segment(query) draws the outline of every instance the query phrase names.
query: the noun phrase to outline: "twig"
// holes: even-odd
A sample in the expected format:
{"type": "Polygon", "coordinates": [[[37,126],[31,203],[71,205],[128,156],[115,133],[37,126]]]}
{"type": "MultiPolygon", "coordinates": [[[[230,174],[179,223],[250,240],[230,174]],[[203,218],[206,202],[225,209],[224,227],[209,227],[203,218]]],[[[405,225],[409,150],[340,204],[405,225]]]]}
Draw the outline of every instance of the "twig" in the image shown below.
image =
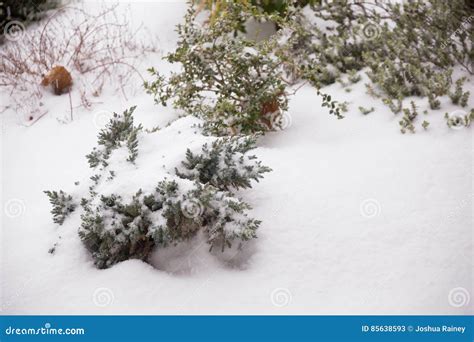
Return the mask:
{"type": "Polygon", "coordinates": [[[70,90],[68,91],[70,106],[70,117],[72,123],[73,120],[73,112],[72,103],[71,92],[70,90]]]}

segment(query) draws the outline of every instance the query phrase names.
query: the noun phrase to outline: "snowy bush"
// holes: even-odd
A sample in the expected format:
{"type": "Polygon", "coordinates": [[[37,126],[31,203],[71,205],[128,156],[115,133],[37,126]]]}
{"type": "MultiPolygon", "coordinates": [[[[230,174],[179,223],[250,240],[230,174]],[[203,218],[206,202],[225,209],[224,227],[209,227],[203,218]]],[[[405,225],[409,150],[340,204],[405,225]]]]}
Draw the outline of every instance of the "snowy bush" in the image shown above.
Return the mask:
{"type": "MultiPolygon", "coordinates": [[[[249,1],[242,1],[242,4],[254,7],[259,10],[269,14],[276,13],[282,16],[286,14],[290,3],[289,1],[255,0],[249,1]]],[[[228,1],[224,0],[193,0],[192,3],[198,5],[199,9],[206,8],[211,12],[210,18],[211,23],[220,16],[225,14],[228,5],[232,5],[228,1]]],[[[315,4],[319,2],[319,0],[293,0],[291,3],[296,6],[303,7],[309,4],[315,4]]]]}
{"type": "Polygon", "coordinates": [[[59,193],[56,191],[44,191],[49,198],[50,202],[53,207],[51,213],[53,216],[53,221],[57,224],[62,225],[67,216],[75,210],[76,206],[71,195],[68,195],[61,190],[59,193]]]}
{"type": "Polygon", "coordinates": [[[145,84],[146,90],[155,96],[156,102],[164,105],[172,99],[174,106],[194,115],[204,118],[207,124],[206,129],[215,134],[240,133],[244,134],[272,129],[274,125],[274,116],[287,109],[287,97],[285,93],[285,85],[279,74],[279,65],[272,53],[272,47],[270,42],[259,43],[241,38],[234,37],[233,33],[238,29],[242,16],[251,16],[245,12],[240,12],[242,5],[227,6],[226,15],[221,15],[213,25],[201,26],[195,20],[195,12],[192,7],[186,16],[184,25],[177,25],[180,38],[176,51],[165,58],[172,63],[180,63],[183,67],[182,72],[175,73],[167,80],[154,69],[149,69],[157,80],[145,84]],[[264,113],[264,105],[271,102],[276,103],[270,111],[264,113]]]}
{"type": "MultiPolygon", "coordinates": [[[[227,2],[223,12],[209,24],[200,24],[196,17],[196,9],[191,7],[186,15],[184,24],[178,25],[179,41],[175,51],[165,57],[170,63],[179,63],[183,69],[167,78],[151,67],[149,71],[154,77],[153,82],[145,82],[146,91],[154,96],[156,103],[164,105],[171,101],[175,107],[183,110],[187,114],[195,115],[205,120],[206,131],[219,135],[261,132],[281,128],[281,115],[287,110],[289,93],[287,89],[289,83],[285,78],[285,67],[289,64],[295,67],[294,61],[282,57],[278,47],[280,35],[276,35],[266,40],[256,41],[240,33],[243,24],[252,17],[261,20],[274,20],[279,23],[283,23],[282,18],[275,14],[271,15],[263,14],[255,7],[238,2],[227,2]]],[[[323,105],[330,107],[332,113],[339,115],[339,109],[334,101],[318,91],[318,95],[323,96],[323,105]]]]}
{"type": "MultiPolygon", "coordinates": [[[[464,0],[458,0],[448,3],[440,1],[412,1],[401,3],[380,2],[371,5],[346,0],[335,2],[323,2],[312,7],[313,11],[307,11],[305,16],[295,16],[295,20],[305,27],[304,35],[310,36],[297,52],[311,53],[314,58],[310,61],[315,62],[329,74],[332,68],[334,78],[343,73],[369,66],[372,74],[382,69],[393,74],[395,83],[392,87],[400,87],[405,96],[420,93],[420,87],[434,77],[434,71],[444,70],[459,63],[472,75],[473,69],[472,30],[469,29],[474,18],[465,15],[470,12],[464,0]],[[329,26],[324,28],[311,19],[312,15],[329,26]],[[425,76],[417,73],[422,66],[428,80],[416,78],[425,76]],[[391,70],[389,66],[399,66],[391,70]]],[[[373,80],[381,86],[385,86],[383,81],[374,76],[373,80]]],[[[390,88],[385,88],[386,92],[391,93],[390,88]]],[[[387,86],[391,83],[387,81],[387,86]]]]}
{"type": "MultiPolygon", "coordinates": [[[[79,235],[98,268],[107,268],[118,262],[134,258],[146,260],[153,249],[175,244],[193,237],[199,232],[203,232],[211,249],[217,248],[223,250],[236,242],[240,243],[256,237],[256,230],[261,222],[248,216],[249,205],[234,195],[233,190],[250,187],[252,179],[258,181],[269,169],[248,152],[255,147],[255,137],[214,138],[200,135],[191,127],[200,124],[198,119],[183,118],[163,130],[148,133],[139,125],[133,125],[133,107],[121,114],[115,114],[105,129],[99,133],[98,146],[87,157],[93,173],[90,186],[81,200],[81,223],[79,235]],[[169,165],[167,170],[160,162],[161,146],[173,144],[170,135],[182,130],[193,132],[183,139],[191,146],[187,151],[173,152],[168,157],[175,161],[175,165],[169,165]]],[[[55,222],[62,223],[67,215],[74,209],[70,204],[74,201],[72,196],[57,196],[57,192],[47,192],[52,202],[55,222]]]]}
{"type": "Polygon", "coordinates": [[[194,236],[200,230],[204,231],[212,248],[217,245],[223,249],[230,246],[234,240],[245,241],[256,237],[256,230],[261,222],[247,217],[245,211],[250,208],[247,204],[236,198],[229,192],[220,191],[213,186],[196,183],[184,183],[181,187],[177,181],[164,180],[158,183],[155,189],[146,193],[138,190],[130,202],[124,201],[121,196],[102,196],[91,203],[84,203],[84,212],[79,234],[86,247],[91,253],[97,267],[106,268],[118,262],[134,258],[146,260],[149,254],[154,246],[165,246],[189,239],[194,236]]]}
{"type": "Polygon", "coordinates": [[[231,188],[247,188],[251,187],[250,181],[254,180],[258,182],[264,172],[271,171],[268,167],[261,165],[261,162],[257,161],[251,165],[248,165],[248,160],[257,158],[255,156],[247,157],[246,153],[255,147],[255,140],[252,138],[237,139],[233,138],[223,138],[212,142],[210,149],[205,143],[200,154],[194,154],[188,149],[186,155],[186,160],[182,162],[182,167],[176,169],[176,174],[181,177],[187,179],[195,180],[205,184],[209,183],[215,187],[224,190],[231,188]]]}
{"type": "Polygon", "coordinates": [[[474,121],[474,109],[471,109],[469,113],[468,113],[461,111],[456,111],[452,113],[445,113],[445,117],[446,121],[448,127],[452,128],[457,129],[464,127],[470,127],[472,122],[474,121]]]}
{"type": "Polygon", "coordinates": [[[357,81],[353,75],[364,68],[372,84],[367,84],[369,94],[381,99],[394,113],[405,112],[403,102],[406,97],[417,96],[426,98],[430,109],[439,109],[441,104],[440,97],[449,96],[454,104],[464,107],[468,105],[469,92],[462,89],[468,78],[453,79],[453,68],[458,65],[468,75],[472,76],[474,71],[473,28],[474,15],[468,16],[472,11],[464,0],[457,0],[449,2],[438,1],[378,2],[372,4],[347,0],[330,2],[323,1],[304,11],[294,11],[283,26],[287,39],[284,46],[280,48],[280,53],[288,59],[298,61],[299,68],[290,70],[297,77],[303,77],[318,87],[341,81],[341,75],[348,75],[352,82],[357,81]]]}
{"type": "Polygon", "coordinates": [[[394,5],[388,6],[390,17],[396,24],[392,29],[387,25],[379,27],[380,33],[378,49],[364,52],[364,59],[370,69],[368,76],[380,89],[387,102],[392,100],[399,101],[409,96],[420,96],[428,98],[431,109],[436,109],[440,107],[439,97],[451,94],[453,86],[458,96],[454,97],[453,104],[466,105],[470,93],[462,91],[462,84],[466,79],[460,79],[454,82],[452,76],[453,66],[458,65],[462,66],[464,71],[472,75],[474,71],[472,61],[474,57],[472,46],[473,32],[469,28],[474,17],[469,18],[465,17],[466,6],[464,1],[459,0],[448,3],[437,1],[416,1],[401,5],[394,5]],[[460,104],[460,97],[464,99],[460,104]]]}
{"type": "Polygon", "coordinates": [[[100,163],[104,167],[108,166],[107,160],[111,156],[112,151],[122,146],[126,146],[128,150],[128,154],[127,161],[133,162],[137,156],[138,153],[137,148],[138,144],[137,135],[142,129],[141,125],[135,127],[133,124],[133,117],[132,115],[136,107],[132,107],[129,109],[124,111],[122,115],[114,114],[106,130],[101,130],[98,137],[98,147],[94,147],[93,151],[86,156],[87,159],[91,168],[97,167],[100,163]]]}

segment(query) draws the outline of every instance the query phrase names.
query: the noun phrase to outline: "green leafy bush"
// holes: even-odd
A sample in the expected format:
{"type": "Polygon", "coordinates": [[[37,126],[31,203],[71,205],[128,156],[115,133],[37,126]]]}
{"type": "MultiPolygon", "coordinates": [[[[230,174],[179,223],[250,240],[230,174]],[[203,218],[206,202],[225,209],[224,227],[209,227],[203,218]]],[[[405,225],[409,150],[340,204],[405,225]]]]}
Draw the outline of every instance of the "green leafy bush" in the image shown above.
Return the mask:
{"type": "MultiPolygon", "coordinates": [[[[246,8],[253,7],[261,12],[268,14],[276,14],[283,16],[287,13],[290,6],[305,7],[303,6],[317,4],[321,2],[321,0],[295,0],[291,1],[283,0],[242,0],[238,3],[246,8]]],[[[221,16],[225,15],[228,7],[233,5],[233,1],[221,0],[193,0],[191,4],[196,5],[201,9],[205,8],[211,12],[210,14],[211,24],[221,16]]]]}
{"type": "MultiPolygon", "coordinates": [[[[167,105],[171,100],[175,108],[183,110],[186,114],[195,115],[205,120],[206,131],[218,135],[263,132],[279,128],[283,113],[287,110],[289,93],[286,88],[291,84],[285,78],[285,67],[300,68],[283,50],[292,46],[280,43],[280,34],[258,42],[238,33],[241,24],[251,18],[262,20],[274,20],[282,25],[287,22],[277,15],[262,14],[257,8],[237,2],[230,2],[225,5],[227,10],[210,25],[202,25],[196,21],[196,11],[192,6],[186,15],[184,24],[178,26],[179,40],[177,49],[165,57],[169,62],[181,64],[182,68],[180,72],[172,73],[170,77],[166,77],[153,68],[149,70],[154,78],[153,82],[145,82],[145,90],[154,96],[156,104],[167,105]]],[[[323,106],[329,107],[330,113],[341,117],[339,105],[327,94],[322,93],[318,90],[317,94],[323,98],[323,106]]]]}
{"type": "MultiPolygon", "coordinates": [[[[255,238],[260,222],[248,216],[249,205],[234,195],[233,190],[251,187],[251,181],[261,179],[264,173],[272,171],[247,152],[255,148],[255,137],[238,136],[230,138],[205,138],[207,142],[184,153],[182,162],[174,168],[175,172],[164,172],[152,162],[156,156],[148,155],[142,164],[137,165],[141,142],[145,143],[145,151],[153,151],[154,141],[160,138],[161,131],[146,133],[141,126],[133,125],[133,107],[120,114],[115,114],[105,129],[99,133],[98,146],[87,158],[94,174],[86,196],[81,199],[81,223],[78,234],[98,268],[107,268],[118,262],[130,259],[147,260],[153,249],[175,244],[193,237],[199,232],[203,232],[211,249],[217,248],[223,250],[236,242],[240,243],[255,238]],[[132,176],[135,171],[138,177],[157,177],[155,186],[145,188],[132,176]],[[124,182],[128,186],[123,190],[124,182]]],[[[71,211],[72,196],[66,196],[60,191],[61,197],[55,192],[46,192],[54,200],[53,207],[54,221],[61,224],[71,211]],[[55,219],[60,214],[60,220],[55,219]]],[[[172,126],[165,129],[175,130],[172,126]]]]}
{"type": "MultiPolygon", "coordinates": [[[[430,110],[441,109],[440,97],[448,96],[454,105],[468,106],[470,93],[462,88],[467,78],[452,79],[454,67],[459,66],[470,76],[474,71],[473,33],[472,24],[474,18],[472,10],[465,0],[456,0],[448,3],[435,0],[417,0],[400,3],[382,2],[368,3],[343,0],[330,2],[313,0],[303,11],[304,3],[296,1],[284,2],[272,1],[210,2],[218,15],[211,14],[210,21],[203,25],[198,24],[195,10],[191,7],[183,25],[177,26],[180,37],[177,50],[166,57],[170,62],[182,64],[183,70],[167,78],[151,67],[150,71],[156,80],[145,84],[147,91],[154,95],[156,102],[165,105],[171,101],[175,107],[204,119],[208,132],[219,135],[268,131],[275,128],[275,123],[288,107],[288,86],[297,84],[302,79],[312,84],[331,114],[341,118],[345,106],[321,91],[322,87],[338,81],[344,84],[341,78],[344,74],[352,84],[362,79],[359,72],[364,70],[371,82],[366,84],[368,93],[382,100],[395,114],[403,112],[401,131],[415,131],[416,116],[406,114],[404,100],[409,97],[425,97],[430,110]],[[280,30],[273,36],[258,43],[238,33],[249,19],[274,22],[280,30]],[[267,113],[268,106],[274,109],[267,113]]],[[[423,120],[422,126],[426,129],[428,122],[423,120]]]]}
{"type": "Polygon", "coordinates": [[[169,62],[181,64],[183,68],[181,72],[173,74],[167,79],[151,67],[150,71],[156,78],[154,82],[144,84],[147,91],[154,95],[156,102],[165,105],[172,99],[175,107],[183,110],[188,114],[192,114],[205,119],[207,130],[214,134],[241,133],[245,134],[273,129],[274,116],[287,109],[288,100],[285,91],[285,85],[280,75],[279,62],[272,54],[274,42],[257,42],[232,36],[242,16],[250,17],[249,13],[240,11],[244,8],[240,5],[228,6],[227,14],[220,17],[213,25],[201,26],[195,22],[195,11],[191,8],[186,16],[184,25],[178,25],[179,40],[177,50],[165,57],[169,62]],[[264,113],[265,104],[274,103],[273,110],[264,113]]]}
{"type": "MultiPolygon", "coordinates": [[[[453,84],[452,75],[452,67],[457,64],[463,65],[466,71],[471,74],[474,70],[470,62],[474,56],[470,42],[472,37],[467,30],[457,30],[464,25],[460,15],[465,11],[464,2],[459,0],[448,3],[437,1],[428,2],[424,1],[415,1],[406,3],[403,7],[399,4],[387,7],[391,18],[396,24],[392,29],[385,25],[381,27],[380,38],[380,44],[375,50],[364,52],[364,58],[370,69],[368,73],[369,78],[391,99],[402,99],[409,96],[429,97],[431,109],[435,109],[440,105],[435,99],[441,96],[448,95],[453,84]],[[450,36],[453,31],[454,37],[450,36]]],[[[455,83],[458,89],[463,86],[461,80],[455,83]]],[[[464,95],[465,103],[469,95],[464,95]]],[[[458,105],[458,100],[452,102],[458,105]]]]}
{"type": "Polygon", "coordinates": [[[135,127],[133,124],[133,113],[137,107],[135,105],[127,110],[121,115],[114,113],[113,117],[110,122],[107,130],[103,130],[99,133],[98,142],[98,147],[94,147],[93,151],[89,154],[86,157],[89,163],[90,167],[94,168],[100,164],[104,167],[108,165],[107,161],[112,151],[125,144],[129,153],[127,161],[133,162],[136,158],[138,153],[137,148],[138,144],[137,135],[142,129],[141,125],[135,127]]]}
{"type": "Polygon", "coordinates": [[[263,173],[271,171],[268,167],[261,165],[261,162],[256,161],[250,165],[248,164],[249,160],[255,159],[255,156],[247,157],[246,153],[255,147],[255,140],[251,138],[238,139],[232,138],[224,138],[215,141],[211,144],[210,149],[206,143],[199,154],[194,154],[188,149],[186,155],[186,160],[182,162],[182,167],[176,169],[176,174],[182,178],[198,181],[204,184],[210,184],[219,189],[228,190],[229,187],[237,189],[251,187],[250,181],[253,180],[258,182],[263,173]]]}
{"type": "Polygon", "coordinates": [[[287,14],[290,4],[299,8],[309,5],[319,4],[320,0],[297,0],[293,1],[281,0],[252,0],[251,3],[258,8],[262,9],[265,12],[270,14],[277,13],[281,16],[285,16],[287,14]]]}
{"type": "Polygon", "coordinates": [[[62,225],[67,216],[75,210],[76,206],[71,195],[68,195],[61,190],[59,193],[56,191],[44,191],[49,198],[50,202],[53,208],[50,213],[53,215],[53,221],[57,224],[62,225]]]}
{"type": "Polygon", "coordinates": [[[287,59],[295,61],[302,67],[290,71],[301,77],[308,79],[316,86],[324,86],[341,80],[341,75],[349,75],[353,80],[357,72],[364,68],[371,82],[367,87],[369,94],[381,99],[395,114],[403,111],[403,102],[405,98],[414,96],[426,98],[430,109],[439,109],[441,105],[439,98],[448,95],[454,105],[467,106],[470,93],[463,90],[463,84],[468,80],[464,77],[453,81],[453,67],[460,66],[468,76],[474,73],[474,55],[472,44],[474,31],[472,27],[474,16],[472,11],[464,0],[457,0],[449,2],[416,0],[402,3],[378,2],[371,4],[346,0],[330,2],[322,2],[313,6],[311,12],[294,11],[285,30],[291,48],[282,49],[283,53],[288,53],[287,59]]]}
{"type": "Polygon", "coordinates": [[[447,125],[447,126],[454,129],[458,129],[464,127],[470,127],[472,122],[474,121],[474,109],[471,109],[469,113],[462,111],[457,111],[450,113],[445,113],[445,117],[447,125]]]}

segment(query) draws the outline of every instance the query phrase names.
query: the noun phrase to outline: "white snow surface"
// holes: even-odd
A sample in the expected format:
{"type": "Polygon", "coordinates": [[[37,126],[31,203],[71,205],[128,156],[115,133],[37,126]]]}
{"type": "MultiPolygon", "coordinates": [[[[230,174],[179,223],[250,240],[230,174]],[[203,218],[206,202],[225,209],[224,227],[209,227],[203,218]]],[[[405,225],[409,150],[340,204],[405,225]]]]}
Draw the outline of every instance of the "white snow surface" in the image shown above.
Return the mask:
{"type": "MultiPolygon", "coordinates": [[[[338,83],[324,90],[337,99],[350,102],[349,111],[343,121],[330,116],[311,87],[305,85],[290,101],[291,126],[282,131],[269,133],[260,139],[255,154],[274,170],[251,189],[239,191],[239,196],[252,205],[251,216],[262,220],[257,239],[245,245],[242,251],[212,256],[200,235],[191,241],[155,252],[149,264],[138,260],[125,261],[105,270],[97,270],[77,234],[80,219],[76,212],[60,227],[52,222],[49,202],[42,190],[64,189],[73,193],[76,181],[83,182],[91,174],[85,156],[95,146],[100,112],[120,111],[137,104],[135,120],[150,129],[157,125],[163,127],[178,116],[175,110],[154,105],[151,97],[138,89],[135,96],[126,100],[120,94],[106,93],[92,111],[76,110],[73,121],[69,123],[69,98],[51,96],[49,113],[30,127],[25,127],[16,113],[8,111],[2,114],[2,214],[0,274],[2,312],[6,314],[473,314],[472,306],[453,303],[453,291],[473,296],[473,163],[472,128],[453,130],[446,126],[443,113],[459,110],[444,97],[441,110],[431,112],[425,117],[431,123],[427,131],[422,130],[418,121],[418,133],[402,135],[397,127],[401,116],[394,116],[385,105],[365,93],[366,76],[347,93],[338,83]],[[375,107],[373,114],[361,115],[357,106],[375,107]],[[56,243],[56,252],[52,255],[47,252],[56,243]]],[[[149,31],[158,36],[161,51],[169,51],[176,40],[173,26],[182,20],[187,4],[178,1],[123,3],[134,23],[144,22],[149,31]]],[[[156,155],[156,164],[174,164],[190,144],[191,120],[183,119],[180,130],[156,132],[168,135],[169,143],[139,153],[156,155]]],[[[142,174],[138,168],[122,186],[137,190],[136,184],[156,184],[160,177],[153,174],[142,174]]],[[[161,70],[174,69],[155,56],[144,56],[143,68],[154,66],[161,70]]],[[[420,117],[428,100],[413,99],[420,105],[420,117]]],[[[465,86],[474,94],[472,79],[465,86]]],[[[8,102],[8,94],[1,93],[1,102],[8,102]]]]}

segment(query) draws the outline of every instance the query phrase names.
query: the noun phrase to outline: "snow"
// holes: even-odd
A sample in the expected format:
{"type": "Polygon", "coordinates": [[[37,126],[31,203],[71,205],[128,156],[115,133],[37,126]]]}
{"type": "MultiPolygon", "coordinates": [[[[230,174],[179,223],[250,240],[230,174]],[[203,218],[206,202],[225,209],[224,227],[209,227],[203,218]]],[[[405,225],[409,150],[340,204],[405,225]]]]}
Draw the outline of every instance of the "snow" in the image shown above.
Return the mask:
{"type": "MultiPolygon", "coordinates": [[[[148,264],[137,260],[125,261],[105,270],[97,270],[76,233],[80,219],[75,212],[61,228],[52,222],[49,202],[42,190],[51,189],[78,191],[91,173],[85,157],[96,144],[99,113],[121,112],[136,103],[135,121],[150,129],[156,126],[164,127],[179,114],[172,109],[154,105],[151,96],[139,90],[128,100],[112,92],[105,93],[92,111],[77,109],[72,122],[64,121],[69,115],[68,96],[52,97],[49,113],[29,127],[20,124],[17,113],[8,110],[2,114],[2,195],[1,266],[2,311],[7,314],[470,314],[474,312],[468,305],[457,307],[449,301],[450,292],[460,287],[473,294],[472,165],[473,140],[472,129],[451,130],[446,125],[442,114],[460,109],[444,98],[440,110],[430,112],[426,119],[431,122],[428,130],[402,136],[398,128],[399,115],[395,116],[379,101],[365,94],[365,77],[347,93],[338,83],[323,90],[337,99],[350,102],[349,111],[341,121],[329,115],[312,88],[306,85],[290,101],[291,126],[282,131],[270,133],[260,139],[255,154],[273,170],[251,189],[239,190],[239,196],[252,205],[251,216],[262,220],[257,239],[244,245],[242,249],[210,254],[202,236],[180,245],[156,251],[148,264]],[[375,111],[367,115],[359,113],[358,106],[374,107],[375,111]],[[56,243],[56,251],[53,256],[47,252],[56,243]]],[[[162,52],[171,49],[176,38],[174,27],[185,13],[185,2],[132,2],[129,13],[134,23],[142,19],[150,32],[157,34],[162,52]]],[[[198,143],[191,128],[194,118],[185,118],[154,134],[161,135],[162,142],[141,151],[136,164],[174,165],[188,147],[198,143]],[[156,158],[139,159],[154,152],[156,158]]],[[[123,191],[156,183],[158,176],[144,172],[137,166],[123,182],[123,191]]],[[[152,65],[166,71],[173,68],[153,55],[143,63],[143,69],[152,65]]],[[[427,100],[414,99],[420,106],[420,115],[427,105],[427,100]]],[[[465,89],[474,90],[472,79],[465,89]]],[[[2,94],[2,103],[9,100],[7,94],[2,94]]]]}
{"type": "MultiPolygon", "coordinates": [[[[153,133],[140,133],[138,138],[139,142],[139,154],[134,164],[127,161],[129,152],[126,146],[113,150],[110,157],[107,161],[108,165],[106,171],[113,171],[116,175],[111,183],[102,179],[95,190],[97,193],[105,195],[118,194],[126,201],[130,201],[140,188],[145,191],[155,189],[160,180],[175,174],[174,170],[181,165],[187,148],[193,151],[200,151],[201,146],[212,138],[207,137],[197,134],[198,130],[195,126],[202,122],[196,118],[189,116],[175,120],[171,125],[153,133]],[[175,143],[180,140],[180,144],[175,143]]],[[[80,197],[86,197],[89,187],[93,183],[89,181],[80,197]]],[[[97,170],[86,173],[85,182],[91,176],[100,172],[97,170]]],[[[191,181],[183,180],[182,185],[190,188],[191,181]]],[[[68,193],[74,194],[70,190],[68,193]]]]}

